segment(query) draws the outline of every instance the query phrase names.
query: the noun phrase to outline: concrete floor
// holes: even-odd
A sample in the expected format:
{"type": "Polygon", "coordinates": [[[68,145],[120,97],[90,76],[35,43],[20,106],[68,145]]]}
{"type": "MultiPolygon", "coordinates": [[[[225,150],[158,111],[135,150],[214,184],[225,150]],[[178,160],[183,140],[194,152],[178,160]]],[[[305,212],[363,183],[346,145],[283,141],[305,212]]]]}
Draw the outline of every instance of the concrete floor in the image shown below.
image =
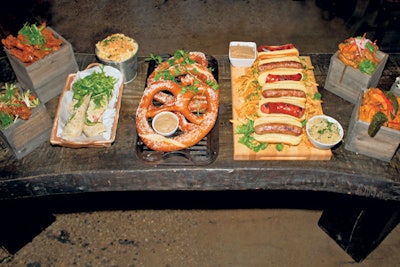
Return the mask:
{"type": "MultiPolygon", "coordinates": [[[[247,201],[245,205],[229,205],[218,209],[211,203],[238,203],[233,199],[207,198],[208,206],[194,205],[194,210],[180,205],[159,205],[172,197],[178,203],[202,202],[205,196],[181,195],[167,195],[168,199],[161,198],[157,193],[134,193],[128,194],[110,194],[36,200],[25,200],[15,204],[15,212],[33,207],[48,207],[55,215],[55,221],[21,249],[13,255],[0,248],[0,266],[223,266],[398,266],[400,259],[400,227],[396,228],[362,263],[357,264],[331,239],[317,225],[325,201],[331,203],[332,199],[324,194],[279,192],[267,192],[261,197],[247,201]]],[[[163,1],[120,1],[100,0],[96,1],[35,1],[49,7],[39,15],[48,20],[52,27],[73,45],[75,52],[93,53],[95,43],[111,33],[121,32],[136,39],[140,45],[139,55],[171,53],[177,49],[198,50],[210,54],[227,54],[229,42],[233,40],[254,41],[260,44],[272,44],[294,43],[301,53],[335,52],[339,43],[353,34],[354,28],[345,26],[346,20],[340,16],[324,21],[322,10],[312,1],[258,1],[254,0],[188,1],[167,0],[163,1]]],[[[15,24],[25,19],[18,16],[13,20],[15,24]]],[[[29,221],[21,226],[29,228],[29,221]]]]}

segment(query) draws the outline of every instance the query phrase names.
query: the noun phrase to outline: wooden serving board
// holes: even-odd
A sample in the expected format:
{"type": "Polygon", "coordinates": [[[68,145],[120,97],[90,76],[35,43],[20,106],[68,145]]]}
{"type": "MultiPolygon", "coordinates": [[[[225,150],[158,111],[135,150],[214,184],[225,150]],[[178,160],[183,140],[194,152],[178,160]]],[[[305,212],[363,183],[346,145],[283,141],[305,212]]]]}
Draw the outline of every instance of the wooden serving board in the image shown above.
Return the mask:
{"type": "MultiPolygon", "coordinates": [[[[241,99],[238,95],[238,88],[240,85],[237,81],[238,78],[250,71],[250,68],[238,67],[233,67],[231,64],[232,97],[233,113],[233,125],[234,147],[234,160],[330,160],[332,156],[331,150],[322,150],[315,147],[308,142],[306,138],[297,146],[291,146],[285,145],[284,149],[281,151],[276,150],[275,144],[271,144],[264,150],[257,152],[257,153],[249,149],[238,141],[241,135],[235,134],[236,128],[238,125],[235,107],[240,106],[241,99]]],[[[315,82],[314,74],[310,57],[301,56],[306,62],[308,67],[308,80],[315,82]]],[[[314,92],[318,92],[317,86],[312,86],[308,88],[314,92]]],[[[322,114],[322,106],[321,108],[320,114],[322,114]]]]}

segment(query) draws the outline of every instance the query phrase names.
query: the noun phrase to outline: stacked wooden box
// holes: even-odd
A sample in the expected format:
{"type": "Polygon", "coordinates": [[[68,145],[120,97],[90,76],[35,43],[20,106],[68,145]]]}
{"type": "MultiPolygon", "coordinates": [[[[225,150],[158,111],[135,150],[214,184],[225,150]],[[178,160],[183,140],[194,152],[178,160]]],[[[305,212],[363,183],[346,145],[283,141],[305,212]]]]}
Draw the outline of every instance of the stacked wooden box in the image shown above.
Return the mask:
{"type": "Polygon", "coordinates": [[[0,129],[0,136],[6,146],[10,149],[17,159],[21,159],[22,158],[31,152],[44,142],[49,140],[52,124],[52,120],[49,115],[45,106],[42,102],[36,107],[32,110],[32,114],[28,120],[17,119],[17,121],[8,127],[4,129],[0,129]]]}
{"type": "Polygon", "coordinates": [[[55,51],[34,63],[27,65],[14,56],[5,48],[5,52],[9,60],[18,81],[18,86],[29,91],[40,99],[40,104],[32,110],[32,116],[27,120],[18,119],[15,123],[4,129],[0,129],[0,137],[8,148],[10,149],[17,159],[21,159],[42,144],[49,141],[53,121],[46,109],[45,103],[49,101],[60,94],[70,73],[75,73],[79,70],[71,44],[49,27],[46,27],[53,33],[56,38],[62,40],[62,45],[59,50],[55,51]]]}
{"type": "Polygon", "coordinates": [[[354,152],[384,161],[389,162],[398,149],[400,142],[400,131],[386,127],[382,127],[374,137],[370,137],[368,134],[369,123],[359,120],[359,111],[364,92],[370,88],[377,87],[378,84],[388,59],[389,55],[377,50],[377,56],[380,61],[376,69],[371,75],[363,73],[359,70],[344,64],[338,57],[339,50],[331,58],[330,64],[324,88],[349,102],[355,104],[350,120],[345,142],[345,149],[354,152]]]}
{"type": "Polygon", "coordinates": [[[52,31],[55,37],[62,40],[62,45],[60,49],[50,54],[38,61],[27,66],[27,65],[14,56],[5,48],[5,51],[20,85],[24,88],[36,93],[42,103],[46,103],[61,93],[66,80],[69,74],[77,72],[78,68],[71,44],[49,27],[46,27],[51,31],[52,31]]]}
{"type": "Polygon", "coordinates": [[[374,137],[370,137],[368,134],[369,123],[359,120],[359,110],[362,103],[364,92],[361,92],[352,113],[345,145],[345,149],[351,151],[384,161],[390,162],[400,145],[400,131],[398,130],[382,126],[378,132],[374,137]]]}
{"type": "Polygon", "coordinates": [[[363,73],[359,70],[349,66],[347,66],[339,59],[338,54],[340,52],[336,52],[331,58],[330,64],[324,88],[331,92],[352,103],[355,104],[361,91],[372,87],[376,87],[382,74],[388,58],[388,54],[386,54],[380,51],[377,51],[377,56],[380,62],[372,75],[367,74],[363,73]]]}

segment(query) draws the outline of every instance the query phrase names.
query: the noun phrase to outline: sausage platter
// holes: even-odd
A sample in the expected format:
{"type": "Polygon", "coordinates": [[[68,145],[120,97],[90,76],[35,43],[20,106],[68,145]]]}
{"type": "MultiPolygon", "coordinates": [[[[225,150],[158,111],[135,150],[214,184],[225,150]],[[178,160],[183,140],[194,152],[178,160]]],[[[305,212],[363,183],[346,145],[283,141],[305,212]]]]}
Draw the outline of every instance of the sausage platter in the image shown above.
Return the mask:
{"type": "MultiPolygon", "coordinates": [[[[251,70],[247,67],[235,67],[231,65],[232,96],[232,97],[233,119],[234,156],[233,154],[234,160],[330,160],[332,156],[332,153],[330,149],[326,150],[322,150],[315,147],[308,142],[303,140],[298,146],[285,146],[281,152],[277,150],[274,145],[269,145],[266,149],[255,152],[239,142],[240,135],[234,133],[237,126],[235,122],[237,118],[237,115],[235,111],[235,107],[238,107],[241,100],[238,94],[238,88],[240,85],[237,79],[251,70]]],[[[307,64],[307,78],[315,83],[314,73],[312,69],[312,63],[310,57],[301,56],[307,64]]],[[[315,84],[308,89],[318,93],[318,88],[315,84]]],[[[322,115],[322,106],[320,106],[320,112],[322,115]]]]}

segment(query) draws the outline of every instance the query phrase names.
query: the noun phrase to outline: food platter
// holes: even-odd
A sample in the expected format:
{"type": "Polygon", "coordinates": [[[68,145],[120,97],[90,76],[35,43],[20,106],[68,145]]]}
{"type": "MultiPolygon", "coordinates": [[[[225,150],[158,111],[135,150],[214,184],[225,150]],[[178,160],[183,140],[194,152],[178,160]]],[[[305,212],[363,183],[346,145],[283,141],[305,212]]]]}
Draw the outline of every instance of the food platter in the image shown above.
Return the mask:
{"type": "MultiPolygon", "coordinates": [[[[137,135],[136,152],[137,157],[142,161],[149,164],[164,165],[186,165],[197,166],[210,164],[215,161],[218,155],[219,147],[219,124],[218,119],[210,132],[199,142],[193,146],[181,150],[165,152],[152,150],[144,144],[139,135],[137,135]]],[[[206,55],[208,62],[208,67],[212,69],[212,73],[215,79],[218,81],[218,63],[216,59],[210,55],[206,55]]],[[[149,77],[159,64],[154,60],[150,60],[146,77],[149,77]]],[[[171,57],[173,55],[161,55],[162,59],[165,60],[171,57]]],[[[178,130],[175,134],[180,134],[178,130]]],[[[147,84],[143,86],[146,88],[147,84]]],[[[151,125],[151,118],[149,122],[151,125]]]]}
{"type": "Polygon", "coordinates": [[[68,77],[62,93],[60,96],[56,114],[53,124],[50,140],[50,144],[72,148],[95,147],[109,147],[115,140],[116,132],[121,104],[123,88],[123,80],[120,71],[112,67],[103,65],[96,63],[92,63],[85,70],[74,74],[70,74],[68,77]],[[72,93],[71,89],[73,82],[94,72],[99,71],[103,67],[106,74],[116,78],[116,82],[114,86],[112,97],[103,116],[103,121],[106,130],[102,134],[91,137],[87,137],[83,135],[72,139],[65,139],[61,137],[61,134],[68,118],[68,107],[72,100],[72,93]]]}
{"type": "MultiPolygon", "coordinates": [[[[332,155],[331,150],[323,150],[315,147],[305,138],[303,138],[300,144],[296,146],[285,145],[282,151],[278,151],[274,145],[268,145],[266,149],[255,152],[239,142],[240,135],[235,134],[238,123],[238,115],[235,110],[240,106],[242,100],[238,93],[238,88],[241,84],[237,81],[241,76],[249,73],[251,69],[247,67],[235,67],[231,65],[232,96],[233,121],[234,151],[234,159],[237,160],[330,160],[332,155]]],[[[316,93],[319,91],[315,81],[314,73],[312,69],[312,63],[310,57],[304,56],[299,57],[306,62],[307,68],[307,78],[311,85],[307,86],[311,93],[316,93]]],[[[323,114],[322,107],[320,104],[318,113],[323,114]]]]}

